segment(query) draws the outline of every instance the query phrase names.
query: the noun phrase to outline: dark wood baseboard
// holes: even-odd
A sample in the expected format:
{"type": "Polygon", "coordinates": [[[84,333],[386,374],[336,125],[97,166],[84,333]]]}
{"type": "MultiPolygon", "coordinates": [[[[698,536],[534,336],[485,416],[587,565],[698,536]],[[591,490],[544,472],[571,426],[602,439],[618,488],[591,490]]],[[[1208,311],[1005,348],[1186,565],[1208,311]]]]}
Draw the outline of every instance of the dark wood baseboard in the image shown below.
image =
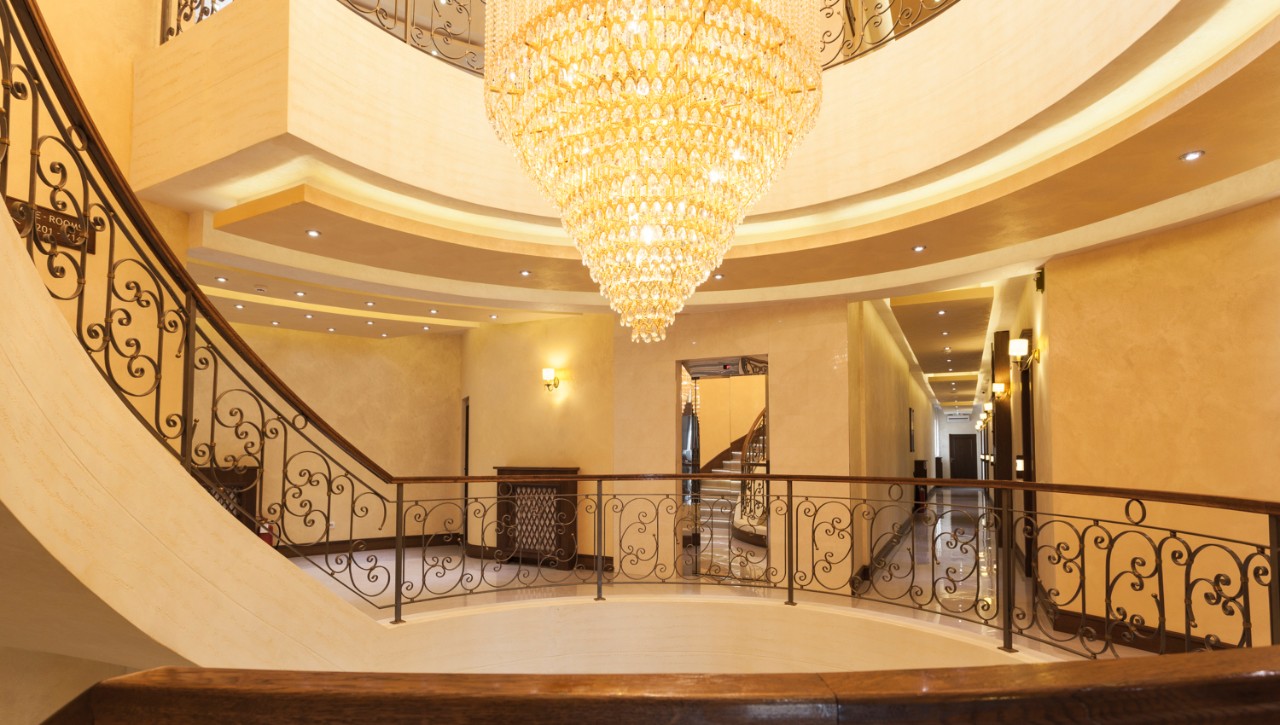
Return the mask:
{"type": "MultiPolygon", "coordinates": [[[[395,549],[395,537],[378,537],[356,540],[339,540],[296,545],[280,544],[276,547],[281,553],[290,558],[306,556],[347,553],[353,550],[360,551],[369,551],[395,549]]],[[[462,534],[457,532],[405,537],[405,548],[426,548],[442,546],[458,545],[462,544],[462,534]]]]}
{"type": "MultiPolygon", "coordinates": [[[[1128,642],[1116,641],[1117,645],[1159,654],[1203,651],[1209,648],[1203,638],[1193,636],[1189,638],[1183,633],[1165,630],[1163,651],[1157,628],[1147,626],[1135,627],[1136,635],[1133,641],[1128,642]]],[[[1070,634],[1078,633],[1084,628],[1090,628],[1102,637],[1108,625],[1107,621],[1101,616],[1065,610],[1059,610],[1054,613],[1052,624],[1054,631],[1070,634]]],[[[1237,649],[1233,644],[1219,644],[1211,648],[1215,650],[1237,649]]],[[[1114,630],[1125,629],[1125,625],[1112,621],[1111,625],[1114,630]]]]}
{"type": "MultiPolygon", "coordinates": [[[[468,543],[464,547],[464,552],[467,557],[502,563],[533,565],[540,565],[538,559],[532,556],[518,556],[509,551],[499,549],[498,547],[486,546],[468,543]]],[[[571,558],[551,564],[540,564],[547,567],[558,570],[571,570],[584,569],[595,570],[597,556],[587,553],[578,553],[571,558]]],[[[604,556],[603,561],[604,571],[611,573],[614,569],[614,562],[612,557],[604,556]]]]}

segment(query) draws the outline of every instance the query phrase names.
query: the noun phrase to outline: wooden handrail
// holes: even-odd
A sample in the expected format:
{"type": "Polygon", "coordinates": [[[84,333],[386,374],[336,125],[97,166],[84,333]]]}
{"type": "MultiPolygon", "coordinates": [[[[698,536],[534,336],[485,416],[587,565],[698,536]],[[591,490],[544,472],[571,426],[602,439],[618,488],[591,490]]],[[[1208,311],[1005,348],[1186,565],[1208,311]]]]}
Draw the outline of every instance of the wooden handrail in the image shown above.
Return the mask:
{"type": "Polygon", "coordinates": [[[39,40],[31,43],[31,50],[43,66],[56,70],[42,79],[50,91],[57,99],[70,124],[80,129],[86,139],[86,152],[120,207],[115,212],[127,217],[138,230],[147,249],[154,254],[178,288],[193,299],[198,312],[206,318],[216,332],[229,343],[234,352],[286,402],[307,418],[308,422],[329,438],[354,460],[383,481],[391,481],[391,474],[331,426],[296,394],[252,349],[215,307],[167,244],[128,183],[105,143],[99,129],[85,110],[85,105],[56,47],[42,14],[33,0],[13,0],[15,14],[29,38],[39,40]]]}
{"type": "Polygon", "coordinates": [[[385,674],[162,668],[109,679],[96,685],[48,721],[52,723],[162,722],[315,723],[460,723],[485,722],[558,723],[608,722],[619,725],[661,722],[786,723],[1017,722],[1276,722],[1280,715],[1280,646],[1222,652],[1107,661],[961,668],[810,674],[736,675],[491,675],[385,674]]]}

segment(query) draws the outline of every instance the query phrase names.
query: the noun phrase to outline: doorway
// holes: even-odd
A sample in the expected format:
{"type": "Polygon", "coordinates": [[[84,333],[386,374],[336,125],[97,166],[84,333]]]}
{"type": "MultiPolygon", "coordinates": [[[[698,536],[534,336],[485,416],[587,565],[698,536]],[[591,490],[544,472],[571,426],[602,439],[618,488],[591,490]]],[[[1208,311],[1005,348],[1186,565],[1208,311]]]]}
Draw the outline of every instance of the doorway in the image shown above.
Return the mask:
{"type": "Polygon", "coordinates": [[[768,390],[768,365],[766,356],[739,357],[681,361],[680,405],[682,412],[680,434],[683,471],[717,475],[714,479],[684,480],[684,570],[692,575],[738,579],[762,579],[766,570],[769,521],[767,482],[752,475],[769,473],[768,390]]]}
{"type": "Polygon", "coordinates": [[[954,479],[978,479],[977,456],[977,434],[950,434],[949,438],[950,462],[950,477],[954,479]]]}

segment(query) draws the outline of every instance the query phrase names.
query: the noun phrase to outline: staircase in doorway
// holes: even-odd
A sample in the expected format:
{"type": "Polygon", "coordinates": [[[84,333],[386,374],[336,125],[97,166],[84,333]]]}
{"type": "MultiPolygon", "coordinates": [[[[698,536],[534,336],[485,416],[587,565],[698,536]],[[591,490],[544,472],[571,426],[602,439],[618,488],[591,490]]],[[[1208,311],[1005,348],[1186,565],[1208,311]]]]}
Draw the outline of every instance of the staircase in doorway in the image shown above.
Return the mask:
{"type": "Polygon", "coordinates": [[[742,487],[742,451],[736,449],[710,473],[723,474],[724,478],[706,479],[701,482],[701,504],[699,514],[699,572],[706,575],[744,579],[762,579],[765,567],[767,549],[763,546],[741,540],[735,533],[735,522],[740,529],[763,532],[763,527],[752,527],[743,520],[740,502],[742,487]]]}

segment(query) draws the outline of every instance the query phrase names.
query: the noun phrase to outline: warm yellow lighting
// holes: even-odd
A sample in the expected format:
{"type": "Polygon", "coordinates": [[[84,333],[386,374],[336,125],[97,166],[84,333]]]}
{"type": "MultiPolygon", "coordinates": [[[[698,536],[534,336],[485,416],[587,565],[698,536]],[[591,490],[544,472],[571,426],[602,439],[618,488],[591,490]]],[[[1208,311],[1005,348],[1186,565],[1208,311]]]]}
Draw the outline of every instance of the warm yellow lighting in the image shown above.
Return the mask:
{"type": "Polygon", "coordinates": [[[980,420],[984,421],[988,419],[988,413],[984,410],[980,415],[980,420]]]}
{"type": "Polygon", "coordinates": [[[983,410],[990,413],[993,409],[993,402],[985,402],[983,405],[983,410]]]}
{"type": "Polygon", "coordinates": [[[485,81],[487,114],[499,137],[512,145],[525,168],[561,211],[563,223],[596,283],[635,341],[659,341],[687,299],[721,262],[747,209],[763,195],[798,141],[813,126],[819,105],[821,77],[816,3],[798,0],[651,0],[639,4],[603,0],[508,0],[487,6],[485,81]]]}
{"type": "Polygon", "coordinates": [[[1030,341],[1025,338],[1015,338],[1009,340],[1008,353],[1016,362],[1028,356],[1030,349],[1030,341]]]}
{"type": "Polygon", "coordinates": [[[553,368],[542,368],[542,380],[548,392],[554,389],[558,388],[560,382],[557,376],[556,370],[553,368]]]}
{"type": "Polygon", "coordinates": [[[1003,383],[998,382],[994,382],[991,387],[992,391],[996,396],[1000,396],[1004,394],[1007,386],[1003,383]]]}

